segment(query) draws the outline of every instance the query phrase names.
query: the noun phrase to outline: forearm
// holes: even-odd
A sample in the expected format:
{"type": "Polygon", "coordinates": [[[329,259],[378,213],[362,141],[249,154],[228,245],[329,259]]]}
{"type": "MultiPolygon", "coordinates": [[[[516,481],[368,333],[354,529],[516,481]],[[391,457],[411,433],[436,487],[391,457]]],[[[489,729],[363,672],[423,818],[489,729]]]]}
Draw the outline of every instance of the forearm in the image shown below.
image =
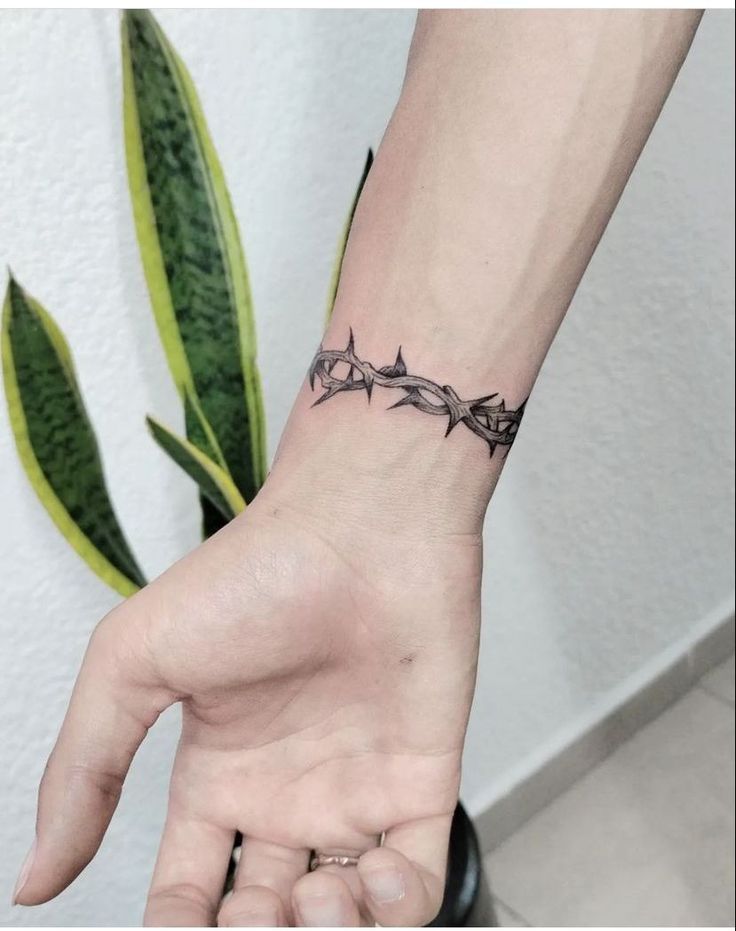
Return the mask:
{"type": "MultiPolygon", "coordinates": [[[[356,356],[376,369],[393,363],[400,345],[409,376],[424,377],[442,389],[449,385],[461,401],[497,394],[489,403],[520,411],[577,286],[682,63],[700,17],[689,11],[584,12],[483,12],[421,13],[418,22],[402,94],[370,175],[354,221],[332,322],[322,342],[326,349],[344,349],[352,327],[356,356]]],[[[386,408],[408,394],[406,387],[376,386],[370,408],[364,390],[339,392],[315,409],[309,407],[326,390],[318,371],[315,386],[305,385],[281,447],[281,458],[300,471],[309,469],[315,494],[364,488],[372,505],[391,506],[400,518],[411,513],[454,527],[477,527],[510,446],[460,422],[444,440],[450,416],[435,416],[410,404],[387,413],[386,408]],[[324,476],[343,469],[342,478],[324,476]]],[[[481,409],[478,420],[513,439],[515,423],[490,417],[481,409]]],[[[424,393],[423,398],[441,406],[443,396],[424,393]]]]}

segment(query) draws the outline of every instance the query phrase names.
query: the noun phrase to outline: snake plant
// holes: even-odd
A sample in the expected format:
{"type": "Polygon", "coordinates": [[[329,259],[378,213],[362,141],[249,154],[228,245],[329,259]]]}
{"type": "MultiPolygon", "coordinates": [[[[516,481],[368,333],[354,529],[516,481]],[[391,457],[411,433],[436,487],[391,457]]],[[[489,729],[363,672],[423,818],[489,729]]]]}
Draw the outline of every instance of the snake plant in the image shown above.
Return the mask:
{"type": "MultiPolygon", "coordinates": [[[[124,135],[130,194],[139,248],[152,307],[171,374],[181,399],[185,436],[181,437],[150,415],[146,421],[153,440],[197,483],[203,516],[203,532],[206,537],[240,512],[258,491],[266,477],[266,436],[261,385],[257,364],[253,305],[241,240],[225,178],[189,71],[149,11],[128,9],[121,18],[124,135]]],[[[97,439],[77,382],[69,347],[53,317],[10,275],[2,318],[2,367],[10,421],[22,466],[45,508],[69,543],[102,580],[126,597],[146,583],[117,518],[105,480],[97,439]]],[[[370,152],[340,243],[328,298],[328,317],[333,305],[352,217],[372,159],[370,152]]]]}

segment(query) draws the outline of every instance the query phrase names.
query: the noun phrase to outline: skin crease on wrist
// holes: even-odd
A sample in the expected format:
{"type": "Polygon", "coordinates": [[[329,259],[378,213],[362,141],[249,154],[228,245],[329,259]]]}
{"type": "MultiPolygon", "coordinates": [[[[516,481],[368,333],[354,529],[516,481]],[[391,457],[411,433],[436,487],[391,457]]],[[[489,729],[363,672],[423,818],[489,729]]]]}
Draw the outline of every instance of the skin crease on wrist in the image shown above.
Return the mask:
{"type": "MultiPolygon", "coordinates": [[[[36,842],[16,886],[15,901],[26,906],[45,902],[67,887],[95,855],[118,801],[129,764],[157,715],[176,701],[182,705],[182,734],[172,772],[168,813],[145,912],[148,926],[351,925],[422,926],[432,919],[441,903],[450,824],[459,789],[461,753],[474,686],[480,619],[481,523],[505,457],[461,423],[444,439],[445,419],[409,406],[386,412],[396,395],[390,388],[343,392],[312,408],[321,389],[304,382],[285,430],[270,477],[261,492],[236,520],[102,620],[91,638],[67,713],[39,790],[36,842]],[[246,837],[231,896],[221,901],[235,831],[246,837]],[[357,865],[308,868],[312,851],[357,857],[357,865]]],[[[542,360],[688,49],[700,15],[689,11],[420,13],[403,91],[357,210],[325,349],[342,349],[353,329],[357,355],[377,367],[393,364],[399,345],[408,370],[469,400],[497,392],[515,411],[528,396],[542,360]]]]}

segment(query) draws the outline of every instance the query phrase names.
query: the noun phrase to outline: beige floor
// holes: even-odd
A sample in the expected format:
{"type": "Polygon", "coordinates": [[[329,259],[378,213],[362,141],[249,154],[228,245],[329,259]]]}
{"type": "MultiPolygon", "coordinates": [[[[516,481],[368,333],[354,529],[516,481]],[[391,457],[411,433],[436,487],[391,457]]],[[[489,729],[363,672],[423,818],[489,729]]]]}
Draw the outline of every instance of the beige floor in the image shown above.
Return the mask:
{"type": "Polygon", "coordinates": [[[701,683],[519,830],[485,859],[502,926],[537,926],[569,927],[634,926],[734,926],[734,661],[733,657],[704,678],[701,683]]]}

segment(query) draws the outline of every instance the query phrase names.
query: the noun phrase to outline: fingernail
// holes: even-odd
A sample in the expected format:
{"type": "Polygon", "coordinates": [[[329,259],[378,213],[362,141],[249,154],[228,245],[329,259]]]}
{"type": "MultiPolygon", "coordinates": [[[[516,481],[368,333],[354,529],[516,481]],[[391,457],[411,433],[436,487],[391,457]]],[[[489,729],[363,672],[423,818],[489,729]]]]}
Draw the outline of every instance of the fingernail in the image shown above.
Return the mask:
{"type": "Polygon", "coordinates": [[[18,897],[26,883],[31,871],[36,851],[36,842],[35,839],[25,858],[16,882],[12,897],[12,905],[16,905],[18,897]]]}
{"type": "Polygon", "coordinates": [[[362,879],[371,898],[378,904],[388,904],[393,903],[403,898],[405,894],[405,887],[402,875],[395,869],[381,869],[363,873],[362,879]]]}
{"type": "Polygon", "coordinates": [[[298,909],[303,926],[310,927],[340,927],[344,924],[340,900],[332,896],[317,895],[313,896],[306,896],[298,900],[298,909]]]}

